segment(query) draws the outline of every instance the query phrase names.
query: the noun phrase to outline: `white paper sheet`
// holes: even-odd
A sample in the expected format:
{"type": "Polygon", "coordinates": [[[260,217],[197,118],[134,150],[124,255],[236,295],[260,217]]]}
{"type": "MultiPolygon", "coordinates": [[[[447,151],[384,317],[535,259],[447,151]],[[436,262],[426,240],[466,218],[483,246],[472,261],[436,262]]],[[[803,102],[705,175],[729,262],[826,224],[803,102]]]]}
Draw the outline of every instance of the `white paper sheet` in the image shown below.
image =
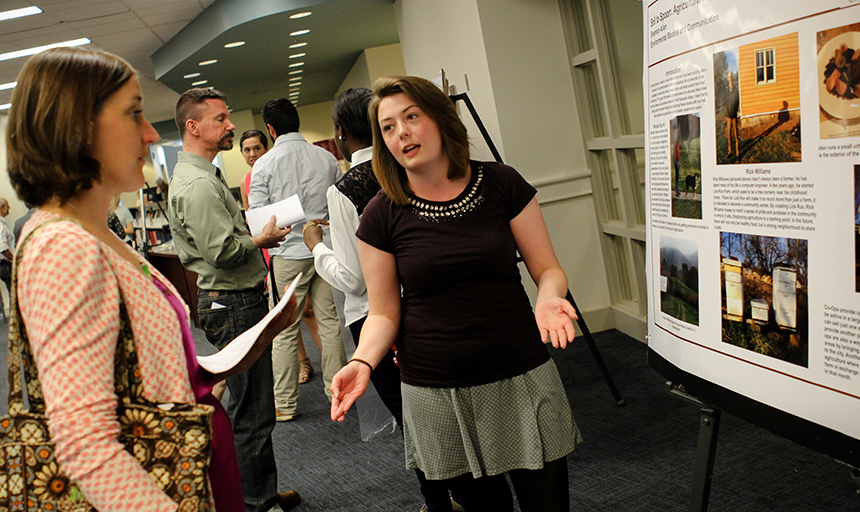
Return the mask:
{"type": "Polygon", "coordinates": [[[260,234],[265,226],[269,221],[272,215],[277,216],[276,225],[281,228],[301,222],[305,221],[306,217],[300,202],[298,195],[293,195],[279,202],[258,208],[251,209],[245,212],[252,236],[256,236],[260,234]]]}
{"type": "Polygon", "coordinates": [[[234,367],[246,356],[263,330],[277,314],[281,312],[292,295],[302,275],[300,272],[283,295],[278,303],[260,322],[237,337],[217,353],[207,356],[197,356],[198,364],[211,373],[216,374],[224,372],[234,367]]]}

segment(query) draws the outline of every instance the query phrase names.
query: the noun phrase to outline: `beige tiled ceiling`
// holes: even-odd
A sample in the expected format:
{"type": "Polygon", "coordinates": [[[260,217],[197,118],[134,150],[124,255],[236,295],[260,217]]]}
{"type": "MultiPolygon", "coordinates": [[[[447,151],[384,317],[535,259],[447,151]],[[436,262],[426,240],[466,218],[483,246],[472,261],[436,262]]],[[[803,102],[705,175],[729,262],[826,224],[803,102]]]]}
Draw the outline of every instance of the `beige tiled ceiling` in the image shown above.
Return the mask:
{"type": "MultiPolygon", "coordinates": [[[[170,119],[173,115],[173,106],[178,94],[154,80],[151,55],[215,0],[42,0],[38,1],[14,0],[1,0],[0,10],[10,10],[34,5],[44,10],[42,14],[12,20],[0,21],[0,53],[85,37],[93,41],[92,46],[121,55],[141,73],[141,83],[146,103],[145,107],[149,118],[155,120],[170,119]]],[[[14,81],[27,58],[0,61],[0,84],[14,81]]],[[[0,91],[0,104],[10,102],[11,90],[0,91]]]]}
{"type": "MultiPolygon", "coordinates": [[[[297,40],[288,33],[299,28],[312,30],[300,39],[308,44],[299,104],[309,104],[330,101],[364,49],[396,43],[398,39],[391,0],[0,0],[0,11],[37,6],[45,12],[33,16],[0,22],[0,53],[87,37],[92,41],[91,46],[117,54],[129,61],[140,72],[146,117],[155,122],[170,120],[178,94],[192,84],[184,75],[199,71],[208,84],[226,92],[231,108],[259,110],[267,100],[287,95],[294,85],[289,80],[287,63],[292,52],[285,43],[297,40]],[[288,16],[305,9],[313,10],[313,17],[292,20],[288,16]],[[224,44],[238,40],[247,41],[240,49],[225,49],[224,44]],[[219,64],[201,68],[199,62],[216,58],[219,64]],[[157,81],[153,58],[160,68],[157,81]]],[[[0,84],[14,81],[27,58],[0,61],[0,84]]],[[[12,90],[0,91],[0,105],[11,102],[12,90]]]]}

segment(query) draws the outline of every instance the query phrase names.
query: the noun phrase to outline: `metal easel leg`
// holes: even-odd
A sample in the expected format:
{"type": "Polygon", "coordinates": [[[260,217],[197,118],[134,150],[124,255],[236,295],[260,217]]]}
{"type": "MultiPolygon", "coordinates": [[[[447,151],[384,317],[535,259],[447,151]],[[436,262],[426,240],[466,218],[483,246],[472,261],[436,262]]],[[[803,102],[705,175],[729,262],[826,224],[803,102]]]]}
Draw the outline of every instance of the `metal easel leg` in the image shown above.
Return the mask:
{"type": "Polygon", "coordinates": [[[613,396],[617,406],[624,406],[626,403],[620,394],[598,348],[595,343],[584,319],[580,313],[570,290],[568,290],[566,298],[578,313],[577,323],[579,327],[606,382],[613,396]]]}
{"type": "Polygon", "coordinates": [[[712,478],[721,411],[716,408],[706,408],[701,408],[701,418],[690,506],[690,512],[706,512],[708,507],[710,487],[712,478]]]}

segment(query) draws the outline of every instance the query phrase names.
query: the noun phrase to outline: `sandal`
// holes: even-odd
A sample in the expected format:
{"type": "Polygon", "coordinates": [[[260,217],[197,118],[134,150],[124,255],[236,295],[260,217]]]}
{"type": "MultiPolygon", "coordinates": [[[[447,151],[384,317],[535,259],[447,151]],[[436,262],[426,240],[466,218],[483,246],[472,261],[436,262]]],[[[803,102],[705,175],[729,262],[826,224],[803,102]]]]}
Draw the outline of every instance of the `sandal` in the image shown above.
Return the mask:
{"type": "Polygon", "coordinates": [[[298,380],[298,383],[301,384],[307,383],[315,373],[313,368],[308,357],[307,359],[300,360],[300,368],[298,380]]]}

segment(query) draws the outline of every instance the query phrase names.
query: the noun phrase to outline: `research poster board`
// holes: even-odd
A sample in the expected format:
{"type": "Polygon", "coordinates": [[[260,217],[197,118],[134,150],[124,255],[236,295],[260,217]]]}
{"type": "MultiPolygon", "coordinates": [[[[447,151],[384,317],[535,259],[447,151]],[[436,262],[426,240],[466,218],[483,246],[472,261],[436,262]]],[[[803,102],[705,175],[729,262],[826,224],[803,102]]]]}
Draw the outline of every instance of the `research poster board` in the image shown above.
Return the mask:
{"type": "Polygon", "coordinates": [[[860,110],[860,0],[644,0],[644,96],[646,105],[647,264],[649,299],[649,350],[671,366],[744,398],[837,433],[852,441],[860,440],[860,110]]]}

